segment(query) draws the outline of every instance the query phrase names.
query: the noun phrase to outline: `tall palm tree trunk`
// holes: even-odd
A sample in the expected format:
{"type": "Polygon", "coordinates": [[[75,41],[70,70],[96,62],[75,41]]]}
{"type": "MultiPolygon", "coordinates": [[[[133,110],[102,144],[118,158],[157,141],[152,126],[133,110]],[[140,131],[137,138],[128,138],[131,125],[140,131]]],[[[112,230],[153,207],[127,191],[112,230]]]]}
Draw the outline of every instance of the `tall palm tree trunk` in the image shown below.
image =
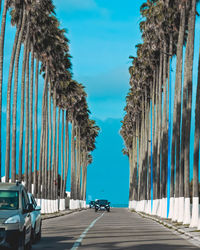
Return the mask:
{"type": "Polygon", "coordinates": [[[162,105],[161,107],[162,99],[162,73],[163,59],[163,55],[161,52],[160,57],[159,75],[158,90],[158,101],[157,106],[158,104],[157,111],[157,119],[158,123],[157,130],[157,141],[158,139],[157,146],[157,182],[157,198],[160,199],[161,197],[161,192],[160,187],[161,189],[160,180],[160,168],[161,170],[160,161],[161,143],[161,137],[162,123],[161,119],[162,113],[162,105]]]}
{"type": "Polygon", "coordinates": [[[60,152],[59,148],[60,134],[60,107],[58,111],[57,124],[57,135],[56,150],[56,200],[58,197],[58,177],[59,161],[60,152]]]}
{"type": "Polygon", "coordinates": [[[32,155],[33,145],[33,110],[33,90],[34,66],[34,49],[32,44],[31,49],[31,67],[30,84],[30,92],[29,99],[30,97],[29,108],[29,122],[30,120],[29,129],[29,138],[30,136],[29,145],[29,174],[28,179],[29,179],[28,183],[29,183],[28,187],[28,191],[31,192],[32,192],[32,159],[33,153],[32,155]]]}
{"type": "MultiPolygon", "coordinates": [[[[0,41],[0,183],[1,181],[1,151],[1,135],[2,113],[2,93],[3,75],[3,67],[4,53],[4,49],[5,31],[6,24],[7,6],[8,0],[4,0],[4,4],[2,16],[1,28],[0,41]]],[[[8,180],[9,176],[6,180],[7,182],[8,180]]]]}
{"type": "MultiPolygon", "coordinates": [[[[45,199],[49,198],[47,197],[48,191],[48,128],[49,130],[48,125],[48,88],[46,88],[46,101],[45,112],[46,116],[45,125],[46,129],[45,138],[45,164],[44,181],[44,199],[45,199]]],[[[47,76],[47,86],[48,84],[48,74],[47,76]]]]}
{"type": "Polygon", "coordinates": [[[29,138],[29,61],[30,51],[28,46],[27,58],[26,65],[26,97],[25,101],[26,105],[26,129],[25,146],[25,185],[28,190],[28,160],[29,138]]]}
{"type": "MultiPolygon", "coordinates": [[[[177,57],[176,72],[175,91],[178,95],[175,95],[174,105],[173,120],[173,129],[172,150],[172,170],[175,163],[175,157],[176,159],[175,186],[174,194],[175,192],[175,199],[173,217],[172,219],[175,221],[178,219],[178,212],[179,208],[178,208],[179,186],[179,182],[181,170],[180,159],[180,133],[181,113],[181,109],[182,77],[182,72],[183,52],[183,48],[185,29],[185,5],[183,5],[181,9],[180,25],[179,32],[177,50],[177,57]]],[[[171,188],[171,195],[173,195],[172,190],[171,188]]]]}
{"type": "Polygon", "coordinates": [[[51,164],[52,165],[51,159],[52,155],[51,157],[52,149],[52,126],[51,122],[52,124],[51,113],[51,82],[49,85],[49,126],[48,124],[49,128],[49,148],[48,146],[49,151],[48,158],[49,156],[48,164],[49,168],[48,175],[48,199],[53,199],[53,197],[51,197],[51,193],[52,185],[51,186],[52,178],[52,168],[51,164]]]}
{"type": "MultiPolygon", "coordinates": [[[[23,17],[21,30],[20,32],[16,50],[15,70],[14,88],[13,99],[12,121],[12,165],[11,178],[13,182],[15,182],[16,176],[16,136],[17,110],[17,100],[18,86],[18,82],[19,64],[19,60],[21,48],[22,39],[25,25],[26,16],[24,12],[23,15],[23,17]]],[[[7,176],[6,176],[7,178],[9,177],[7,176]]],[[[23,11],[25,12],[25,10],[23,11]]]]}
{"type": "Polygon", "coordinates": [[[34,118],[34,177],[33,181],[34,185],[34,195],[36,198],[37,188],[37,169],[37,150],[38,142],[37,144],[38,128],[38,77],[39,71],[38,73],[39,65],[39,60],[37,55],[36,61],[36,65],[35,80],[35,104],[34,113],[35,111],[34,118]]]}
{"type": "Polygon", "coordinates": [[[72,119],[72,123],[71,136],[71,195],[71,199],[75,199],[75,188],[74,190],[75,182],[75,150],[74,143],[75,145],[74,139],[75,133],[74,135],[75,130],[74,119],[72,119]]]}
{"type": "Polygon", "coordinates": [[[43,184],[44,178],[44,167],[45,161],[44,163],[45,153],[45,148],[46,140],[45,142],[46,134],[45,136],[46,118],[46,98],[47,92],[48,76],[49,68],[48,64],[46,65],[45,74],[44,87],[43,91],[42,102],[42,118],[41,127],[40,146],[40,157],[39,167],[38,186],[38,198],[40,199],[44,197],[44,182],[43,184]],[[41,189],[41,184],[42,186],[42,190],[41,189]],[[42,192],[41,194],[41,190],[42,192]]]}
{"type": "Polygon", "coordinates": [[[193,176],[193,190],[192,194],[193,194],[192,218],[190,226],[192,227],[196,227],[198,226],[199,216],[199,172],[199,151],[200,131],[200,116],[197,114],[200,114],[200,49],[199,51],[199,55],[198,70],[198,74],[197,91],[196,98],[195,117],[195,133],[194,152],[194,157],[193,176]]]}
{"type": "Polygon", "coordinates": [[[80,180],[81,169],[80,156],[80,128],[81,127],[77,126],[77,141],[76,145],[77,145],[76,149],[77,155],[77,179],[76,188],[77,198],[78,200],[82,199],[80,197],[80,183],[81,185],[80,180]]]}
{"type": "Polygon", "coordinates": [[[66,114],[65,129],[65,155],[64,153],[65,158],[64,162],[65,162],[64,180],[63,193],[65,196],[65,192],[67,183],[68,170],[69,164],[69,134],[68,130],[69,132],[68,127],[68,113],[66,110],[66,114]]]}
{"type": "Polygon", "coordinates": [[[9,175],[10,163],[10,131],[11,113],[11,91],[13,75],[14,65],[15,58],[17,45],[21,28],[21,24],[22,20],[20,17],[19,19],[16,32],[15,34],[15,38],[13,46],[12,52],[9,69],[8,83],[7,86],[7,101],[6,120],[6,151],[5,164],[5,168],[7,173],[7,177],[9,175]]]}
{"type": "Polygon", "coordinates": [[[18,169],[19,178],[20,182],[22,179],[22,168],[23,150],[23,144],[24,126],[24,104],[25,90],[25,83],[26,67],[29,50],[29,31],[27,30],[24,46],[23,58],[22,69],[21,86],[21,109],[20,126],[20,130],[19,147],[19,171],[18,169]]]}
{"type": "Polygon", "coordinates": [[[56,148],[56,86],[54,82],[53,93],[53,142],[52,159],[52,172],[53,176],[52,181],[53,181],[52,186],[53,184],[52,189],[52,196],[54,200],[56,198],[55,195],[56,188],[55,190],[56,182],[56,171],[55,173],[56,169],[56,150],[55,152],[56,148]]]}
{"type": "Polygon", "coordinates": [[[63,177],[64,173],[63,174],[64,170],[63,172],[64,168],[63,170],[64,166],[64,159],[63,150],[63,146],[64,130],[64,110],[62,110],[62,124],[61,139],[61,175],[60,190],[60,197],[63,198],[64,198],[63,195],[63,183],[64,185],[63,181],[63,177]]]}

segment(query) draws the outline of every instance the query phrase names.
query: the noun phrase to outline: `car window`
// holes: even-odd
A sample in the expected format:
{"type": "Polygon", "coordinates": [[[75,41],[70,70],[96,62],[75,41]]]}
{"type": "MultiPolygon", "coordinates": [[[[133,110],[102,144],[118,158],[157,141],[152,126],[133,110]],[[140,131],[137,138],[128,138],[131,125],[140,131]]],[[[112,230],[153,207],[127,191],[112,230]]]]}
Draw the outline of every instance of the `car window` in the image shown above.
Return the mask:
{"type": "Polygon", "coordinates": [[[99,204],[101,205],[105,205],[108,204],[108,200],[99,200],[99,204]]]}
{"type": "Polygon", "coordinates": [[[9,191],[5,190],[7,191],[0,190],[0,210],[15,210],[19,208],[19,195],[18,191],[9,191]]]}
{"type": "Polygon", "coordinates": [[[26,209],[29,202],[28,203],[28,198],[27,194],[23,191],[22,192],[22,208],[25,209],[26,209]]]}
{"type": "Polygon", "coordinates": [[[33,196],[31,196],[31,203],[32,203],[34,207],[34,209],[37,205],[33,196]]]}

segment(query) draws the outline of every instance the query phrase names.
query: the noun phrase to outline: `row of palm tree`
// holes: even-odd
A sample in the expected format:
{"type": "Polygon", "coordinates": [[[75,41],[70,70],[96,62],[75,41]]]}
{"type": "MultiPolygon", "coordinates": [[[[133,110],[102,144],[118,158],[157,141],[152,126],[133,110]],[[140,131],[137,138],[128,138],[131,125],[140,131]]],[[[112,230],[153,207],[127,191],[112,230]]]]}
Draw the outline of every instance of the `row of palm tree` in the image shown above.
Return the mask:
{"type": "MultiPolygon", "coordinates": [[[[0,126],[6,122],[5,165],[5,181],[24,181],[25,185],[29,192],[33,192],[44,212],[53,212],[58,209],[57,200],[59,196],[63,203],[59,204],[61,209],[65,208],[64,201],[66,190],[69,163],[71,160],[71,200],[86,200],[86,185],[87,167],[92,161],[91,153],[95,148],[95,140],[98,134],[99,128],[89,117],[89,111],[86,99],[87,95],[82,84],[72,79],[70,55],[69,50],[69,41],[66,36],[66,31],[60,27],[52,0],[37,1],[31,0],[5,0],[0,2],[3,6],[1,24],[0,48],[0,126]],[[16,27],[9,68],[8,80],[5,76],[5,69],[9,65],[3,65],[6,28],[6,22],[9,18],[8,14],[10,10],[11,25],[16,27]],[[6,121],[1,121],[2,107],[2,87],[4,83],[7,90],[6,121]],[[43,81],[43,92],[40,96],[39,85],[43,81]],[[69,134],[71,134],[71,142],[69,142],[69,134]],[[17,93],[20,88],[21,94],[17,93]],[[16,153],[19,148],[19,155],[16,153]],[[40,73],[44,80],[40,78],[40,73]],[[19,140],[17,132],[19,130],[19,140]]],[[[0,133],[0,161],[2,149],[2,137],[0,133]]],[[[0,172],[2,178],[3,174],[0,162],[0,172]]]]}
{"type": "Polygon", "coordinates": [[[199,148],[200,130],[199,111],[200,105],[199,101],[200,77],[200,67],[198,70],[198,78],[196,99],[195,120],[195,132],[194,155],[193,174],[193,194],[190,198],[190,141],[192,106],[192,99],[195,98],[192,86],[194,84],[193,77],[194,44],[196,15],[197,13],[196,8],[198,0],[183,0],[179,1],[163,0],[147,0],[140,8],[142,19],[140,23],[140,28],[142,35],[143,43],[137,45],[137,57],[131,57],[133,65],[129,68],[130,76],[130,89],[126,99],[126,105],[124,109],[126,113],[122,122],[121,134],[125,143],[124,153],[128,155],[130,164],[129,207],[141,211],[156,215],[193,226],[198,226],[199,208],[199,192],[198,187],[199,179],[198,175],[199,157],[199,148]],[[175,73],[175,84],[172,84],[171,74],[173,61],[176,61],[176,65],[173,70],[175,73]],[[191,197],[193,207],[191,215],[190,208],[190,201],[191,197]]]}

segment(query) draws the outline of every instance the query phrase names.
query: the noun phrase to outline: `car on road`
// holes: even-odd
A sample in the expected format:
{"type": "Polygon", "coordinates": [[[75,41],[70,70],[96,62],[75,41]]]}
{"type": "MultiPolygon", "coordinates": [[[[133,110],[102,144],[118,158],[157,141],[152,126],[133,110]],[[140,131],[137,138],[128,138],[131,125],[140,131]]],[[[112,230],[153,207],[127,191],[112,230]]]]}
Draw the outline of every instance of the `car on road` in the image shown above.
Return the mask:
{"type": "Polygon", "coordinates": [[[29,202],[33,205],[34,210],[31,213],[32,232],[32,241],[33,243],[37,241],[35,240],[40,240],[41,238],[41,228],[42,224],[41,211],[41,207],[39,206],[37,206],[37,204],[33,195],[34,194],[28,193],[29,202]]]}
{"type": "Polygon", "coordinates": [[[95,201],[90,201],[89,204],[89,208],[94,208],[95,206],[95,201]]]}
{"type": "Polygon", "coordinates": [[[95,212],[97,212],[99,210],[107,210],[107,212],[110,212],[110,202],[107,201],[109,200],[97,200],[95,203],[95,212]]]}
{"type": "Polygon", "coordinates": [[[25,249],[25,246],[27,249],[31,248],[31,216],[30,214],[33,210],[33,205],[29,201],[27,192],[25,188],[21,183],[17,182],[18,183],[0,183],[0,248],[5,247],[10,247],[16,249],[25,249]]]}

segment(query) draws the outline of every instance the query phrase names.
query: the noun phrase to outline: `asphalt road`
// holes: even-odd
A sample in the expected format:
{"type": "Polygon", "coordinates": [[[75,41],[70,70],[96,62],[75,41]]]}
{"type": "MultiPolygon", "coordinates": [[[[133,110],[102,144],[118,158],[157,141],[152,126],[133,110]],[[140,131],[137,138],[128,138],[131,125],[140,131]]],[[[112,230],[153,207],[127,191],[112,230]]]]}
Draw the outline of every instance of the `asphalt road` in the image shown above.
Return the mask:
{"type": "Polygon", "coordinates": [[[53,249],[57,250],[64,249],[78,249],[82,250],[95,249],[93,250],[102,249],[112,249],[135,250],[179,250],[200,249],[199,247],[195,246],[190,242],[175,234],[167,228],[149,219],[145,219],[134,213],[129,212],[128,209],[118,208],[113,208],[110,213],[102,211],[95,213],[93,209],[75,213],[43,221],[42,232],[42,237],[41,241],[34,245],[32,249],[53,249]]]}

